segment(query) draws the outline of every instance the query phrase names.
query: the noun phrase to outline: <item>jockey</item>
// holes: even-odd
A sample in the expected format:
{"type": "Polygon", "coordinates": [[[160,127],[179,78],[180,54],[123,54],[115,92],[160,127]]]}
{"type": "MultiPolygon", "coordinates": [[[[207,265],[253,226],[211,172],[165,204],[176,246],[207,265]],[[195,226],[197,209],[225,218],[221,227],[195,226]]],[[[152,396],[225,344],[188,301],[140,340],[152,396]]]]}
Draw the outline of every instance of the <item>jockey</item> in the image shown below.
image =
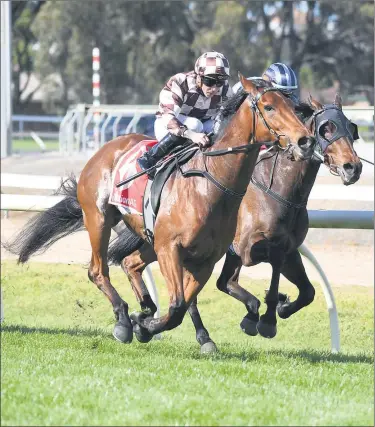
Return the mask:
{"type": "MultiPolygon", "coordinates": [[[[298,83],[296,75],[294,71],[290,67],[285,64],[281,63],[273,63],[266,69],[261,78],[266,81],[270,81],[272,85],[276,88],[280,89],[283,94],[289,98],[296,104],[299,102],[297,94],[298,87],[298,83]]],[[[241,82],[237,82],[233,87],[233,92],[235,93],[242,88],[241,82]]],[[[258,79],[260,77],[251,77],[247,80],[258,79]]]]}
{"type": "Polygon", "coordinates": [[[211,132],[214,124],[213,120],[219,108],[220,103],[233,94],[228,82],[230,69],[228,60],[224,55],[215,51],[203,53],[196,61],[194,71],[176,74],[170,78],[160,93],[159,100],[159,105],[154,126],[156,138],[159,142],[155,145],[138,160],[140,167],[144,170],[153,166],[174,147],[183,144],[187,139],[201,146],[206,146],[210,143],[207,133],[211,132]]]}

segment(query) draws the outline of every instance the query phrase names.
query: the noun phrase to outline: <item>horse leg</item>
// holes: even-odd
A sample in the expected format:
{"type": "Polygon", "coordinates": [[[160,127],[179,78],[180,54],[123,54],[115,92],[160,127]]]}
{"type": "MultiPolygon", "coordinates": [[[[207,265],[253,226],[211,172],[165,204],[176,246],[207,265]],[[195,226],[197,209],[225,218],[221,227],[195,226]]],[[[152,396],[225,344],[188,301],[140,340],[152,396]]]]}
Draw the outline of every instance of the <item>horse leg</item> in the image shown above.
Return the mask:
{"type": "Polygon", "coordinates": [[[161,271],[166,281],[170,298],[168,313],[160,318],[154,318],[143,313],[139,312],[130,314],[131,319],[136,323],[147,330],[150,334],[154,335],[174,328],[181,324],[184,316],[188,308],[184,295],[184,272],[180,257],[179,248],[175,243],[168,247],[160,249],[158,253],[158,260],[161,271]]]}
{"type": "Polygon", "coordinates": [[[314,299],[315,295],[315,290],[307,276],[299,251],[297,249],[288,255],[287,256],[281,272],[287,279],[297,286],[299,294],[296,300],[292,302],[279,303],[277,309],[278,313],[281,318],[285,319],[311,303],[314,299]]]}
{"type": "Polygon", "coordinates": [[[112,222],[111,208],[109,208],[105,215],[95,207],[91,207],[89,212],[83,205],[84,215],[84,222],[89,234],[92,250],[92,255],[88,273],[89,279],[102,291],[112,304],[115,317],[117,322],[113,331],[113,336],[119,341],[125,343],[131,343],[133,336],[132,332],[133,330],[128,313],[128,303],[124,302],[110,282],[108,265],[107,260],[107,251],[111,232],[112,222]]]}
{"type": "Polygon", "coordinates": [[[283,250],[276,246],[270,246],[269,261],[272,267],[272,275],[270,287],[266,295],[265,301],[267,305],[266,313],[261,316],[257,326],[258,333],[266,338],[273,338],[277,332],[276,323],[277,325],[276,312],[277,306],[279,302],[279,295],[278,291],[281,271],[285,257],[283,250]]]}
{"type": "Polygon", "coordinates": [[[196,341],[200,344],[201,348],[201,353],[213,353],[217,352],[217,348],[215,344],[211,339],[208,332],[204,326],[199,312],[197,306],[197,298],[195,298],[189,306],[188,311],[193,323],[196,330],[196,341]]]}
{"type": "Polygon", "coordinates": [[[214,263],[206,259],[203,263],[192,265],[188,267],[182,263],[179,246],[172,244],[172,246],[159,249],[158,254],[158,259],[161,271],[166,281],[170,298],[169,309],[167,314],[159,318],[144,317],[143,313],[132,313],[131,319],[141,326],[147,329],[149,333],[154,335],[164,331],[173,329],[181,324],[188,307],[197,296],[200,291],[211,275],[214,265],[214,263]]]}
{"type": "Polygon", "coordinates": [[[225,262],[221,273],[217,282],[217,288],[221,291],[229,295],[242,302],[245,306],[248,312],[241,322],[240,325],[242,331],[251,336],[255,336],[258,332],[256,326],[259,320],[259,313],[260,301],[252,294],[240,286],[238,282],[240,271],[242,266],[242,262],[240,257],[227,251],[225,262]]]}
{"type": "MultiPolygon", "coordinates": [[[[127,276],[137,300],[140,304],[142,313],[146,316],[153,316],[157,309],[142,278],[142,273],[147,265],[157,260],[156,255],[152,247],[148,244],[144,244],[141,248],[123,259],[121,263],[121,267],[127,276]]],[[[153,336],[144,328],[132,321],[133,325],[133,331],[138,341],[145,343],[149,342],[153,336]]]]}

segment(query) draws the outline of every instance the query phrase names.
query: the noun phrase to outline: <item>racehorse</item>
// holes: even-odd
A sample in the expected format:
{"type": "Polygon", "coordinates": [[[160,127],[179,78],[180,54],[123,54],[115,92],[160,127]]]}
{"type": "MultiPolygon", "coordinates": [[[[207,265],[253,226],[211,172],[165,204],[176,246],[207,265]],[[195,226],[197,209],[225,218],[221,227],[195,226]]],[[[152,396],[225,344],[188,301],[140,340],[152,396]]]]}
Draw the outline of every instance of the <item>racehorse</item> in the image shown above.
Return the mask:
{"type": "MultiPolygon", "coordinates": [[[[170,300],[168,314],[156,319],[142,312],[132,315],[132,320],[140,334],[152,335],[179,326],[190,304],[196,297],[211,275],[215,264],[226,252],[233,239],[236,227],[238,209],[245,193],[262,143],[270,140],[281,145],[295,160],[300,161],[312,156],[315,139],[298,118],[291,103],[276,89],[265,81],[251,82],[240,76],[244,91],[226,102],[223,114],[224,119],[214,141],[214,146],[204,151],[200,151],[183,166],[197,170],[205,170],[210,179],[194,176],[186,178],[179,169],[171,175],[164,187],[154,229],[154,249],[167,284],[170,300]]],[[[115,206],[108,203],[113,184],[113,171],[120,157],[142,140],[151,138],[138,134],[129,134],[107,143],[91,157],[81,172],[78,185],[72,177],[61,189],[66,196],[61,202],[34,218],[6,248],[12,252],[19,254],[19,262],[24,262],[33,254],[46,248],[59,238],[79,229],[84,225],[89,233],[92,255],[88,273],[89,279],[102,291],[112,304],[116,322],[113,332],[114,337],[121,342],[131,342],[133,337],[133,326],[128,313],[128,305],[119,295],[110,282],[107,253],[111,230],[123,219],[130,231],[145,240],[142,215],[120,213],[115,206]]],[[[129,254],[140,245],[136,238],[127,240],[129,254]]]]}
{"type": "MultiPolygon", "coordinates": [[[[323,105],[310,97],[309,104],[302,103],[295,108],[306,121],[308,127],[316,136],[321,154],[303,162],[292,162],[287,152],[272,148],[259,155],[249,186],[240,206],[235,237],[226,257],[222,272],[217,282],[218,289],[244,303],[247,313],[241,323],[241,329],[250,336],[259,333],[263,336],[271,338],[276,335],[276,307],[280,317],[285,319],[312,302],[316,293],[306,274],[298,249],[305,239],[308,229],[307,201],[322,161],[329,168],[331,172],[340,176],[344,185],[354,184],[360,177],[362,165],[353,147],[354,139],[358,138],[356,127],[342,113],[341,99],[337,94],[333,105],[323,105]],[[267,312],[259,318],[260,301],[249,292],[241,287],[238,282],[242,265],[251,266],[262,262],[270,262],[273,271],[270,288],[266,296],[267,312]],[[296,300],[292,302],[278,292],[280,273],[297,286],[299,294],[296,300]]],[[[110,244],[109,261],[122,266],[130,281],[143,310],[152,314],[156,309],[140,276],[146,265],[156,260],[156,255],[151,246],[146,243],[137,251],[123,259],[122,246],[124,242],[121,235],[110,244]]],[[[195,326],[197,340],[201,346],[202,351],[214,351],[216,348],[203,324],[199,314],[196,299],[188,309],[195,326]]],[[[137,330],[137,339],[145,341],[150,337],[140,335],[137,330]]]]}

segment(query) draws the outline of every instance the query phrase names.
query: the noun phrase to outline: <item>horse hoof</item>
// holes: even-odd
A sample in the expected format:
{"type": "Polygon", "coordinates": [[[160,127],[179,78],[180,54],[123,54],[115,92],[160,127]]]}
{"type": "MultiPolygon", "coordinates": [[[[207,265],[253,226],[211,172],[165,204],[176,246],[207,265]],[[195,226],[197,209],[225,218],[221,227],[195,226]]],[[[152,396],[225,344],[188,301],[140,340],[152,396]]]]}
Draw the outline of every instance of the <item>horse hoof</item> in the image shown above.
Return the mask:
{"type": "Polygon", "coordinates": [[[246,334],[250,336],[255,336],[258,334],[257,327],[257,322],[254,321],[245,317],[244,317],[240,324],[241,330],[246,334]]]}
{"type": "Polygon", "coordinates": [[[152,340],[153,336],[152,334],[148,332],[145,328],[143,328],[137,324],[136,323],[133,327],[133,331],[136,338],[139,342],[143,343],[147,343],[152,340]]]}
{"type": "Polygon", "coordinates": [[[280,318],[285,319],[289,318],[290,316],[287,311],[288,306],[280,303],[277,306],[277,312],[280,318]]]}
{"type": "Polygon", "coordinates": [[[213,354],[218,352],[218,350],[214,342],[213,341],[209,341],[202,345],[200,350],[201,354],[213,354]]]}
{"type": "Polygon", "coordinates": [[[265,323],[264,321],[260,320],[257,324],[256,326],[257,330],[261,336],[266,338],[270,338],[270,339],[275,337],[277,332],[277,328],[276,325],[268,324],[270,323],[265,323]]]}
{"type": "Polygon", "coordinates": [[[278,295],[278,299],[279,303],[289,303],[290,301],[290,300],[287,294],[284,294],[279,292],[278,295]]]}
{"type": "Polygon", "coordinates": [[[134,327],[134,324],[141,324],[139,323],[147,317],[147,316],[145,313],[141,312],[132,312],[129,317],[130,317],[131,320],[134,327]]]}
{"type": "Polygon", "coordinates": [[[114,328],[113,333],[114,338],[118,341],[122,343],[131,343],[133,338],[133,330],[132,326],[128,327],[122,324],[118,323],[117,323],[114,328]]]}

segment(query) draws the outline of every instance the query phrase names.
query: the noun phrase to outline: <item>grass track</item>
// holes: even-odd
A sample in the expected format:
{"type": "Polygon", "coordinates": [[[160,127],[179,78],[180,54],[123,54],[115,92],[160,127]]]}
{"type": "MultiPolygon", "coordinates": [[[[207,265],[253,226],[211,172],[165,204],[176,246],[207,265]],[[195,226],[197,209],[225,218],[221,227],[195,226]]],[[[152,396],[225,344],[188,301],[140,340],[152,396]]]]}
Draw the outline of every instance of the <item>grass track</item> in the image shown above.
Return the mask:
{"type": "MultiPolygon", "coordinates": [[[[1,337],[1,425],[337,425],[373,425],[374,418],[373,345],[373,288],[357,287],[334,287],[340,319],[342,354],[331,356],[328,314],[322,293],[318,285],[316,299],[312,305],[288,320],[279,320],[277,337],[272,340],[244,336],[238,325],[245,312],[239,303],[216,290],[214,277],[210,280],[200,295],[199,305],[203,320],[220,351],[216,356],[201,356],[192,325],[188,316],[179,328],[163,334],[162,340],[143,345],[135,341],[130,345],[121,345],[112,339],[113,316],[110,305],[88,280],[85,267],[76,265],[46,264],[32,262],[29,266],[16,266],[14,262],[4,260],[1,273],[5,316],[1,337]]],[[[112,281],[132,310],[137,309],[137,304],[124,275],[119,268],[112,268],[112,281]]],[[[268,283],[264,281],[253,281],[251,289],[261,300],[268,283]]],[[[162,312],[167,308],[167,295],[164,286],[160,286],[162,312]]],[[[291,286],[283,289],[294,298],[296,290],[291,286]]],[[[250,281],[244,277],[242,284],[249,289],[250,281]]],[[[155,278],[161,282],[160,274],[155,278]]]]}
{"type": "MultiPolygon", "coordinates": [[[[22,139],[12,139],[12,151],[17,153],[32,152],[41,152],[42,150],[36,142],[31,138],[26,138],[22,139]]],[[[50,140],[42,138],[44,143],[46,147],[46,151],[59,151],[59,140],[50,140]]]]}

